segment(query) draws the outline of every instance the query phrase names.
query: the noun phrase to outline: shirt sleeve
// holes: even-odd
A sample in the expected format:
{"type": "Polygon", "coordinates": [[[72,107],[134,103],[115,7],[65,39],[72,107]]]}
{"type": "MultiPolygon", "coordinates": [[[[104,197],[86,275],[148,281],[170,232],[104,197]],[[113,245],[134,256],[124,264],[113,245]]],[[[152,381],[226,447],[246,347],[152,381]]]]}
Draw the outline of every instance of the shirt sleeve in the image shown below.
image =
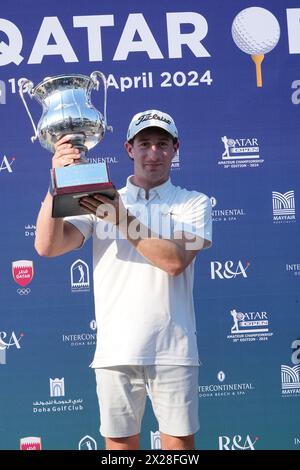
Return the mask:
{"type": "Polygon", "coordinates": [[[208,242],[205,247],[208,248],[212,245],[212,209],[210,199],[204,194],[194,192],[188,200],[180,205],[180,209],[174,220],[174,232],[183,232],[192,234],[205,240],[208,242]]]}
{"type": "Polygon", "coordinates": [[[93,231],[94,224],[94,220],[92,215],[84,215],[80,216],[73,216],[65,217],[64,220],[70,223],[76,227],[82,234],[84,237],[84,243],[92,235],[93,231]]]}

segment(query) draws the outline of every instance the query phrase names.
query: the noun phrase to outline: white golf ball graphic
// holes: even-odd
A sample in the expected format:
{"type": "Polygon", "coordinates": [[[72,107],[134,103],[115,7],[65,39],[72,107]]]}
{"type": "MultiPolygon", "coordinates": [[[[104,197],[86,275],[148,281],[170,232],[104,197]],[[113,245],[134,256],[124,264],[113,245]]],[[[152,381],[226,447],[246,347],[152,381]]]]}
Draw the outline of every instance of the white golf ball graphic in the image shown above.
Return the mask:
{"type": "Polygon", "coordinates": [[[235,43],[242,51],[250,55],[256,66],[256,81],[258,87],[262,87],[262,79],[261,64],[264,58],[264,54],[270,52],[278,43],[280,36],[280,26],[275,16],[269,11],[260,7],[251,7],[245,9],[238,13],[234,19],[232,26],[232,36],[235,43]]]}
{"type": "Polygon", "coordinates": [[[232,27],[232,37],[237,46],[244,52],[251,55],[258,55],[270,52],[278,43],[280,36],[280,26],[275,16],[269,11],[260,7],[251,7],[245,9],[238,13],[233,22],[232,27]]]}

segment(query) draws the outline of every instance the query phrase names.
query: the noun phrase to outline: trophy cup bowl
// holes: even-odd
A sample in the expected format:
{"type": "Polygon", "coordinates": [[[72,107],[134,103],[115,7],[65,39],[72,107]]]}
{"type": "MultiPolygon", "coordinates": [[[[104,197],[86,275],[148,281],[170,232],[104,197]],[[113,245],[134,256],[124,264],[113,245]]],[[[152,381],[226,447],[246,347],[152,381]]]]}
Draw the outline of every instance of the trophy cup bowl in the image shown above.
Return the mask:
{"type": "Polygon", "coordinates": [[[86,158],[87,152],[102,140],[106,130],[112,131],[112,127],[107,125],[106,113],[107,95],[107,82],[103,72],[95,71],[89,76],[78,74],[47,77],[36,86],[29,79],[20,79],[19,92],[22,100],[33,127],[35,135],[31,137],[32,143],[38,138],[41,146],[54,154],[56,142],[64,135],[70,135],[70,141],[80,152],[79,163],[60,168],[51,169],[50,191],[53,197],[52,217],[61,217],[88,213],[79,205],[79,198],[98,193],[104,194],[113,199],[116,190],[109,177],[107,163],[89,163],[86,158]],[[102,79],[104,86],[104,110],[103,115],[91,104],[91,91],[100,89],[98,78],[102,79]],[[35,124],[25,100],[24,93],[37,100],[42,106],[43,112],[37,126],[35,124]]]}

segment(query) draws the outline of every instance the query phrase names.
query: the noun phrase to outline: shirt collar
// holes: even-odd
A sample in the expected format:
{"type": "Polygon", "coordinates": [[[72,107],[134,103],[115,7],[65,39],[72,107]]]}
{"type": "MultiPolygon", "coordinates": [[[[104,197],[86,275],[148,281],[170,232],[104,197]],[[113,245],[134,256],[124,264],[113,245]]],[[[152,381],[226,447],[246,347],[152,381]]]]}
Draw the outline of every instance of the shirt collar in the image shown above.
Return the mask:
{"type": "MultiPolygon", "coordinates": [[[[174,187],[169,177],[167,181],[162,184],[157,186],[150,189],[149,193],[150,199],[153,194],[159,195],[157,196],[161,199],[165,199],[167,195],[172,189],[174,187]]],[[[132,175],[127,178],[127,180],[126,187],[131,199],[135,201],[135,203],[138,199],[140,197],[144,198],[144,189],[135,185],[131,182],[133,175],[132,175]]]]}

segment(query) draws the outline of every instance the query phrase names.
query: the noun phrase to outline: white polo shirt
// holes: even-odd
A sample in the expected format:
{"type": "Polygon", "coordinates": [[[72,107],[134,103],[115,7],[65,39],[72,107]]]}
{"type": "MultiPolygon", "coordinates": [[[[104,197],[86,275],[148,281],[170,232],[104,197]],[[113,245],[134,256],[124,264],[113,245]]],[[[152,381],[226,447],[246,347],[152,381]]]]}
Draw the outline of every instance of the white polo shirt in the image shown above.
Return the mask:
{"type": "MultiPolygon", "coordinates": [[[[116,227],[92,215],[64,218],[79,229],[86,239],[93,235],[94,290],[97,330],[97,345],[92,366],[93,368],[118,365],[199,365],[193,296],[194,260],[180,275],[173,277],[153,265],[137,252],[116,227]]],[[[170,180],[150,190],[149,199],[145,199],[145,190],[132,184],[129,176],[126,186],[119,191],[124,205],[145,225],[152,228],[154,232],[168,238],[175,232],[191,233],[211,242],[211,206],[209,198],[201,193],[174,186],[170,180]]]]}

